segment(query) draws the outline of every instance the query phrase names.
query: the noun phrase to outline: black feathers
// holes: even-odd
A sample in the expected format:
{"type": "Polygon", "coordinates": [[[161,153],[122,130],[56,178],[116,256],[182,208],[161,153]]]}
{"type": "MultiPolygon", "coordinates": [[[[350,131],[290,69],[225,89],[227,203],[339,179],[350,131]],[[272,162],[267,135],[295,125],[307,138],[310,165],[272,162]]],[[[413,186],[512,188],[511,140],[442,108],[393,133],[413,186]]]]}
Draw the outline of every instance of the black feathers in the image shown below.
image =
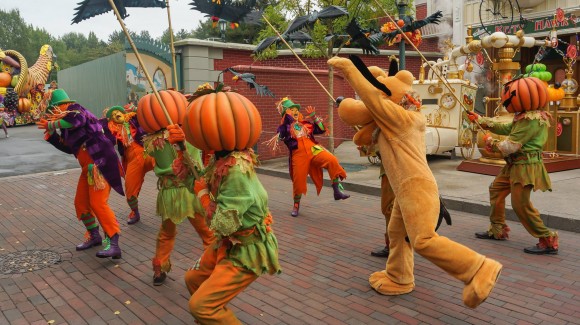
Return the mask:
{"type": "MultiPolygon", "coordinates": [[[[71,24],[78,23],[82,21],[113,10],[108,0],[85,0],[78,3],[78,7],[75,8],[76,12],[71,24]]],[[[126,11],[126,7],[159,8],[166,8],[165,0],[114,0],[114,3],[117,8],[122,19],[123,19],[129,16],[126,11]]]]}
{"type": "Polygon", "coordinates": [[[271,92],[267,86],[258,84],[255,80],[256,76],[251,73],[240,73],[236,71],[232,68],[228,68],[223,71],[228,71],[234,74],[233,81],[243,80],[249,85],[250,89],[256,89],[257,94],[261,96],[268,96],[275,97],[275,95],[271,92]]]}
{"type": "Polygon", "coordinates": [[[189,4],[193,7],[190,9],[206,14],[206,17],[215,17],[234,23],[238,23],[244,19],[254,8],[256,5],[257,0],[242,0],[238,1],[232,0],[224,0],[214,2],[211,0],[194,0],[189,4]]]}

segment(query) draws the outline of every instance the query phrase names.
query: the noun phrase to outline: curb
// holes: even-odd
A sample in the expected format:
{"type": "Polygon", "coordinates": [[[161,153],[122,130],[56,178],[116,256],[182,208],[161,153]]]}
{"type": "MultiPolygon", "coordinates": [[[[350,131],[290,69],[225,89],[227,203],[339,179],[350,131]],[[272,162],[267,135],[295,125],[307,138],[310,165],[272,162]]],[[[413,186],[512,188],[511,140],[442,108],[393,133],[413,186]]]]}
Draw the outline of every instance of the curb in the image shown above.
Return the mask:
{"type": "MultiPolygon", "coordinates": [[[[458,211],[474,214],[487,218],[490,210],[490,205],[476,202],[471,202],[461,198],[453,197],[447,197],[442,195],[445,204],[448,209],[458,211]]],[[[548,213],[542,213],[541,217],[545,225],[550,228],[578,233],[580,233],[580,221],[562,216],[553,215],[548,213]]],[[[344,181],[343,186],[349,191],[367,195],[380,196],[380,187],[376,186],[371,186],[359,183],[344,181]]],[[[289,179],[288,172],[281,171],[273,169],[259,167],[256,169],[259,174],[289,179]]],[[[520,222],[512,208],[506,207],[506,220],[520,222]]],[[[324,186],[332,186],[331,181],[324,178],[324,186]]],[[[310,177],[307,182],[312,183],[310,177]]]]}

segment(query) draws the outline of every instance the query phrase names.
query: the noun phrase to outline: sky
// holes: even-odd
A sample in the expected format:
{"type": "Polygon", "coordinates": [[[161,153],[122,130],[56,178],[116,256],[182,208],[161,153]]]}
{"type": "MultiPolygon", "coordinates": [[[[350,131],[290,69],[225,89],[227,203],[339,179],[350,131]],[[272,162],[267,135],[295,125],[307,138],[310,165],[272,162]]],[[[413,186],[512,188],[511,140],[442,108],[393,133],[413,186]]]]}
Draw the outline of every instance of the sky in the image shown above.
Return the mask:
{"type": "MultiPolygon", "coordinates": [[[[71,31],[88,35],[92,30],[100,40],[107,41],[110,34],[115,31],[121,31],[121,27],[112,10],[106,13],[81,22],[77,24],[71,25],[71,21],[75,13],[75,9],[81,0],[1,0],[2,8],[5,12],[16,8],[20,11],[20,15],[27,23],[39,28],[45,28],[52,36],[59,37],[71,31]]],[[[159,38],[168,27],[167,10],[159,8],[127,8],[128,17],[124,21],[127,28],[139,34],[142,30],[147,30],[153,38],[159,38]]],[[[188,31],[197,28],[200,20],[204,20],[204,14],[190,9],[190,0],[169,0],[172,26],[175,33],[183,28],[188,31]]]]}

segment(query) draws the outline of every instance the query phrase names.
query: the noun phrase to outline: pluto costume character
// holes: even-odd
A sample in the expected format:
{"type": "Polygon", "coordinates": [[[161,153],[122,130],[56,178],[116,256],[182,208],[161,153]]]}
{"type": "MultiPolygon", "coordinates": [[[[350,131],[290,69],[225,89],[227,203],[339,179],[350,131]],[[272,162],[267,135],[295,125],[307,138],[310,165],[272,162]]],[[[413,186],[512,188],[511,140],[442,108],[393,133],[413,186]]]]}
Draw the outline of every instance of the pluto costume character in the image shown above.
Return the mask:
{"type": "Polygon", "coordinates": [[[424,136],[426,125],[425,117],[417,111],[421,104],[412,89],[413,76],[410,72],[402,70],[390,77],[379,76],[375,78],[358,57],[352,55],[350,59],[335,57],[329,60],[329,64],[343,73],[346,79],[361,98],[363,105],[350,98],[345,99],[340,103],[339,110],[347,109],[357,116],[368,116],[368,123],[376,123],[381,132],[377,139],[380,152],[386,158],[382,162],[396,197],[389,225],[390,253],[385,270],[373,273],[369,279],[370,285],[378,292],[385,295],[399,295],[411,292],[415,286],[413,273],[414,263],[413,250],[465,284],[463,291],[463,301],[466,306],[474,309],[488,297],[496,282],[502,268],[501,264],[445,237],[439,236],[435,231],[440,209],[438,189],[435,179],[427,163],[424,136]],[[404,240],[408,235],[409,241],[404,240]]]}

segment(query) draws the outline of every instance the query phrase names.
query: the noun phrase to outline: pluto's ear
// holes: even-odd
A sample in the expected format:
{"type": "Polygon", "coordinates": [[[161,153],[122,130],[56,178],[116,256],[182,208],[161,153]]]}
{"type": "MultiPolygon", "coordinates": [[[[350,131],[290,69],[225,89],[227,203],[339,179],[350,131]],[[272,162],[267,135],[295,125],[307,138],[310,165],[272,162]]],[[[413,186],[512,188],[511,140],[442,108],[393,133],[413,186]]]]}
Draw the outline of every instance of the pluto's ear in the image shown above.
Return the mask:
{"type": "Polygon", "coordinates": [[[385,85],[377,80],[369,70],[362,60],[358,56],[354,55],[349,55],[349,59],[352,61],[355,66],[364,77],[368,81],[376,88],[384,92],[387,96],[391,96],[392,94],[389,88],[385,85]]]}
{"type": "Polygon", "coordinates": [[[391,58],[389,69],[388,76],[393,76],[397,74],[399,70],[399,66],[398,61],[396,58],[391,58]]]}

